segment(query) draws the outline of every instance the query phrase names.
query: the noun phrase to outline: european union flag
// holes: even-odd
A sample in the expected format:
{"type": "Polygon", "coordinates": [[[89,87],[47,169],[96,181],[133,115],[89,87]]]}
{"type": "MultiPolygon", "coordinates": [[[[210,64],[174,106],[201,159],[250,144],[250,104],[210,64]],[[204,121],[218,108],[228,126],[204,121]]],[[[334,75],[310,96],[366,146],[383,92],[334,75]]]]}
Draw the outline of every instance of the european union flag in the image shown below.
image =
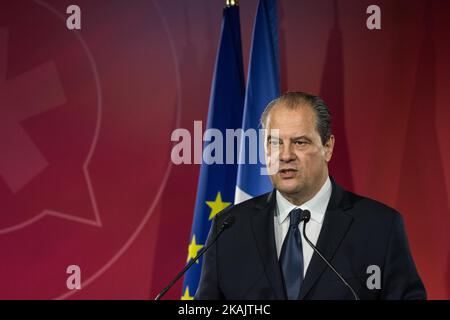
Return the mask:
{"type": "MultiPolygon", "coordinates": [[[[263,111],[268,103],[279,96],[280,91],[279,78],[278,36],[277,23],[277,13],[275,0],[260,0],[258,6],[254,27],[247,86],[242,127],[244,131],[250,129],[256,130],[260,129],[260,118],[263,111]]],[[[240,162],[236,187],[235,202],[238,203],[253,197],[270,191],[272,188],[268,175],[261,175],[261,171],[265,166],[259,161],[255,164],[248,163],[244,158],[251,152],[249,144],[244,141],[245,137],[243,134],[241,142],[240,162]]],[[[263,145],[258,145],[258,150],[262,150],[263,145]]]]}
{"type": "MultiPolygon", "coordinates": [[[[220,130],[225,138],[226,128],[235,130],[241,127],[245,93],[239,14],[239,7],[231,0],[223,12],[221,36],[212,85],[207,125],[207,129],[212,128],[220,130]]],[[[205,244],[213,217],[219,212],[233,203],[237,173],[237,154],[232,164],[201,164],[200,175],[195,208],[194,218],[188,252],[187,262],[196,256],[198,252],[205,244]]],[[[184,280],[182,300],[193,299],[201,275],[201,258],[187,273],[184,280]]]]}

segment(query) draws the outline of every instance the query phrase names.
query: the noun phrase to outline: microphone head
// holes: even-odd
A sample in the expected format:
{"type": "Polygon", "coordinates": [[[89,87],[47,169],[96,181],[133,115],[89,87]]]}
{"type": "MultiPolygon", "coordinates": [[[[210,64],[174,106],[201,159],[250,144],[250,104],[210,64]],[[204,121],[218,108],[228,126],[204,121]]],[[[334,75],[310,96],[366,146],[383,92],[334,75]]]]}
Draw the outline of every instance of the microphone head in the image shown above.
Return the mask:
{"type": "Polygon", "coordinates": [[[225,229],[229,228],[230,227],[234,224],[235,220],[235,217],[233,215],[229,215],[222,223],[222,228],[225,229]]]}
{"type": "Polygon", "coordinates": [[[302,213],[301,220],[299,221],[304,221],[304,223],[310,222],[309,221],[311,217],[311,214],[309,210],[303,210],[302,213]]]}

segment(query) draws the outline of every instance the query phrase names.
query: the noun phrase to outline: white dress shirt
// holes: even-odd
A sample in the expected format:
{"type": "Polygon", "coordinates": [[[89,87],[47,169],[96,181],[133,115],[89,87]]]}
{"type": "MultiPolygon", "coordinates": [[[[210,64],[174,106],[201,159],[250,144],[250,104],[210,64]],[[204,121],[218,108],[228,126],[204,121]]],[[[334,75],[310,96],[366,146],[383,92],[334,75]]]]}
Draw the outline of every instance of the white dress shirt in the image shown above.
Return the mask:
{"type": "MultiPolygon", "coordinates": [[[[311,218],[306,227],[306,233],[311,242],[316,245],[322,226],[325,213],[331,196],[332,188],[329,176],[326,181],[317,194],[311,199],[300,206],[297,206],[291,203],[278,191],[276,191],[276,211],[274,217],[274,226],[276,246],[278,257],[280,257],[281,250],[284,239],[288,231],[290,221],[289,214],[293,209],[298,208],[305,210],[309,210],[311,214],[311,218]]],[[[299,225],[299,229],[302,236],[302,242],[304,266],[304,277],[306,272],[313,254],[313,250],[303,237],[303,221],[299,225]]]]}

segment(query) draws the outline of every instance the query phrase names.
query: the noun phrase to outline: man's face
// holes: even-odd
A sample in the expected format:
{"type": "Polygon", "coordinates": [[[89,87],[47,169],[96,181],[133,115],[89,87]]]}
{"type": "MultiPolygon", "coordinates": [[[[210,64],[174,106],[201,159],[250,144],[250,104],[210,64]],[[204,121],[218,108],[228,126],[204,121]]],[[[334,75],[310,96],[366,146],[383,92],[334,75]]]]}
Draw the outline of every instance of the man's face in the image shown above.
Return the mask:
{"type": "Polygon", "coordinates": [[[327,163],[330,161],[334,144],[334,138],[333,136],[323,145],[316,126],[316,115],[313,109],[308,105],[302,105],[294,109],[288,109],[281,102],[272,108],[266,120],[266,149],[267,163],[270,170],[277,169],[270,173],[273,186],[283,194],[287,196],[295,199],[307,201],[318,191],[325,181],[328,175],[328,170],[327,163]]]}

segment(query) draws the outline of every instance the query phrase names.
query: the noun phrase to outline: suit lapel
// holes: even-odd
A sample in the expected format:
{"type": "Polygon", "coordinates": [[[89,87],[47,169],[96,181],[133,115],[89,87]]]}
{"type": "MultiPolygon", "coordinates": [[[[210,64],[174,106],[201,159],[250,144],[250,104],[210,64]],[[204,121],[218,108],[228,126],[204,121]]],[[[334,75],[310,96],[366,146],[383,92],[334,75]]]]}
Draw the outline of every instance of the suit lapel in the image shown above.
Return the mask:
{"type": "Polygon", "coordinates": [[[264,204],[255,205],[255,211],[251,217],[251,222],[252,230],[259,253],[268,279],[273,289],[277,299],[286,299],[283,283],[281,271],[279,266],[275,242],[274,226],[275,193],[273,190],[266,199],[264,204]]]}
{"type": "MultiPolygon", "coordinates": [[[[339,247],[349,228],[352,222],[353,218],[344,211],[351,206],[346,192],[332,180],[332,193],[325,216],[323,224],[316,246],[321,253],[330,261],[331,261],[336,251],[339,247]]],[[[303,299],[308,293],[323,273],[327,267],[326,263],[314,252],[301,288],[299,298],[303,299]]]]}

